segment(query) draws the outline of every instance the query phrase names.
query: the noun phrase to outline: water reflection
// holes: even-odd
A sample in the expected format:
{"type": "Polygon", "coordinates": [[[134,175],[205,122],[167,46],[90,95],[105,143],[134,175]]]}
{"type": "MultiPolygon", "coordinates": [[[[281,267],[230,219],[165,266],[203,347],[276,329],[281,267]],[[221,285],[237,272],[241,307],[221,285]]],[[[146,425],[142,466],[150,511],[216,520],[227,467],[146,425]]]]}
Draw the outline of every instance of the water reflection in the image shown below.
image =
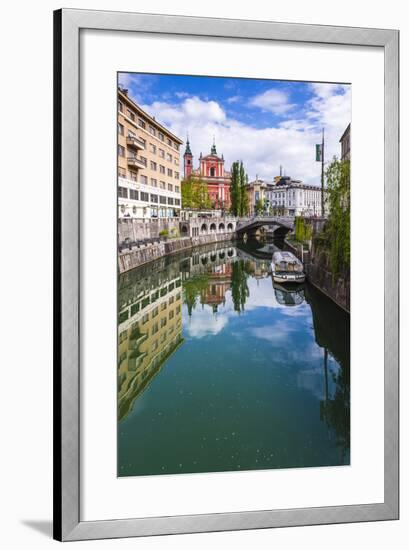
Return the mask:
{"type": "Polygon", "coordinates": [[[118,475],[138,475],[349,464],[349,316],[310,285],[291,287],[273,284],[269,272],[270,256],[246,243],[244,248],[221,244],[196,249],[189,253],[165,258],[119,277],[118,314],[118,475]]]}

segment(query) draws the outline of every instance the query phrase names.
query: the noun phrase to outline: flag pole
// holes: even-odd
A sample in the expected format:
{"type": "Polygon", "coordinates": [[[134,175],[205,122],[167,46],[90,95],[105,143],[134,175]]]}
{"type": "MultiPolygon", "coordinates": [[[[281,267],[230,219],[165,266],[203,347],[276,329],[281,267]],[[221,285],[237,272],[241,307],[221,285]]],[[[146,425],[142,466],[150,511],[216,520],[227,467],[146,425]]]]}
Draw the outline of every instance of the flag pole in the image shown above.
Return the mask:
{"type": "Polygon", "coordinates": [[[324,127],[322,130],[322,134],[321,155],[321,216],[323,217],[325,216],[324,197],[324,127]]]}

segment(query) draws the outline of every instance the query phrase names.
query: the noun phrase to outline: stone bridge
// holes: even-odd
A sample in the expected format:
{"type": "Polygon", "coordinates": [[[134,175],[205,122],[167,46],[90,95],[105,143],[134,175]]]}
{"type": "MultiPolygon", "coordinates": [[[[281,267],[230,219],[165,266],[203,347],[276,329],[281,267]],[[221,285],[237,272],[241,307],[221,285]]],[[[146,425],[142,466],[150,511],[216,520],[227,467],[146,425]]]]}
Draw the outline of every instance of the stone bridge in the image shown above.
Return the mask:
{"type": "Polygon", "coordinates": [[[245,219],[241,219],[237,222],[236,229],[236,233],[241,236],[248,234],[254,233],[261,228],[267,226],[275,233],[283,235],[294,229],[294,217],[261,216],[254,216],[256,217],[245,219]]]}
{"type": "Polygon", "coordinates": [[[181,237],[197,237],[209,235],[231,234],[235,232],[237,223],[237,218],[231,217],[196,217],[198,218],[193,218],[180,222],[180,233],[181,237]]]}

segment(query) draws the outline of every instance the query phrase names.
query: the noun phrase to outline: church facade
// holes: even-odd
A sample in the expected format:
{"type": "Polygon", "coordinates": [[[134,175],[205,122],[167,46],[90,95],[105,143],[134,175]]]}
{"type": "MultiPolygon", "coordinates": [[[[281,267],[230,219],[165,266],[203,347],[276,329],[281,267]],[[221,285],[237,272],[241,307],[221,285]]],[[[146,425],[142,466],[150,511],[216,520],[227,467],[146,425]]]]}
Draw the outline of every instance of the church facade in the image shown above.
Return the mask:
{"type": "Polygon", "coordinates": [[[201,152],[199,159],[199,167],[196,169],[193,168],[193,156],[190,147],[189,139],[187,139],[184,157],[184,175],[185,179],[191,177],[200,179],[206,183],[212,204],[215,209],[227,210],[231,207],[230,194],[230,189],[231,175],[229,171],[225,170],[224,163],[225,163],[223,155],[219,156],[214,142],[209,155],[203,156],[201,152]]]}

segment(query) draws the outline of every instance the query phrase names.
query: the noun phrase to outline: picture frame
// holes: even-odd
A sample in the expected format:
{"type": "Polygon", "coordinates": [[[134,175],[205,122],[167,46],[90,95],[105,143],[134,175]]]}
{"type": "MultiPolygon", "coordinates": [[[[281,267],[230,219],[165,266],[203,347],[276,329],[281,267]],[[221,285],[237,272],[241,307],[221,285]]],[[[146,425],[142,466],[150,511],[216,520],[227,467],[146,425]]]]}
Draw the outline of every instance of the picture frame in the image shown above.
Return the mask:
{"type": "Polygon", "coordinates": [[[54,538],[63,541],[250,529],[399,519],[399,446],[398,433],[399,359],[398,354],[399,244],[399,68],[399,33],[395,30],[358,28],[143,14],[132,13],[64,9],[54,12],[54,402],[54,538]],[[378,47],[384,50],[385,69],[384,90],[384,190],[385,263],[384,326],[385,344],[384,371],[384,502],[366,504],[190,515],[87,521],[80,520],[80,394],[80,278],[81,261],[80,248],[80,109],[80,33],[82,29],[154,33],[159,41],[164,34],[333,45],[339,44],[360,47],[378,47]]]}

